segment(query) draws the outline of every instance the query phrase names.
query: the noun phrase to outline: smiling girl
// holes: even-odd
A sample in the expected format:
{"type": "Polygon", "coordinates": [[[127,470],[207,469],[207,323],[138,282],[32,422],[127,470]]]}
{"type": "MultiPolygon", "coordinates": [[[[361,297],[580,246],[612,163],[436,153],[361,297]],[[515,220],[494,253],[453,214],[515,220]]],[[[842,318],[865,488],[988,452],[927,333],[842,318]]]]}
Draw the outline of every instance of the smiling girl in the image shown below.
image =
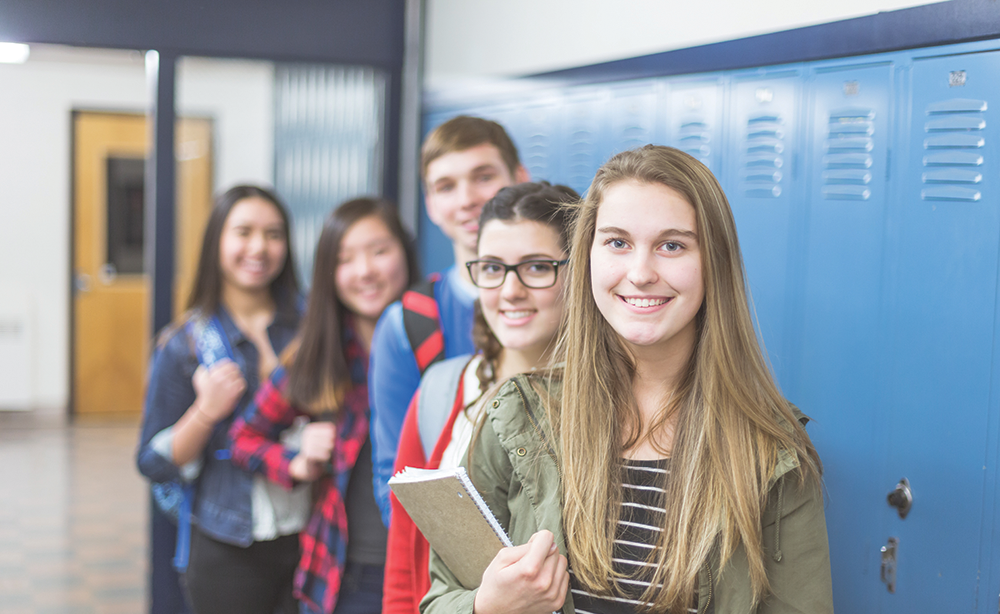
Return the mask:
{"type": "Polygon", "coordinates": [[[829,560],[818,457],[803,428],[807,419],[785,400],[777,388],[754,333],[734,219],[718,182],[698,160],[672,148],[648,146],[616,155],[600,169],[578,211],[569,263],[567,321],[556,357],[566,363],[546,373],[512,378],[488,405],[483,431],[469,455],[470,475],[517,545],[499,552],[476,591],[464,590],[440,559],[431,556],[432,587],[423,604],[425,612],[619,612],[832,612],[829,560]]]}
{"type": "MultiPolygon", "coordinates": [[[[437,468],[455,467],[462,461],[482,409],[481,401],[495,383],[543,365],[550,356],[563,313],[565,268],[569,237],[569,211],[562,204],[578,200],[578,195],[568,187],[538,182],[504,188],[485,204],[479,220],[478,258],[465,263],[474,284],[479,288],[474,336],[477,352],[472,356],[459,356],[433,366],[427,372],[405,418],[395,470],[406,467],[437,468]]],[[[427,543],[393,495],[383,614],[417,614],[419,602],[429,587],[427,543]]]]}
{"type": "Polygon", "coordinates": [[[370,345],[377,320],[386,306],[396,300],[417,275],[410,243],[391,202],[360,197],[340,205],[326,220],[317,245],[311,292],[301,328],[281,358],[281,365],[259,391],[253,403],[232,428],[233,462],[272,484],[279,490],[293,490],[297,485],[313,483],[314,502],[303,510],[310,520],[301,535],[302,555],[295,576],[295,591],[303,614],[377,614],[381,607],[386,534],[373,493],[367,378],[370,345]],[[294,425],[305,423],[299,446],[289,446],[282,434],[294,425]]]}
{"type": "Polygon", "coordinates": [[[233,612],[270,614],[296,611],[290,587],[298,553],[297,534],[305,519],[289,517],[278,528],[253,523],[262,505],[287,506],[287,501],[308,496],[308,492],[266,493],[255,499],[262,486],[251,474],[234,466],[229,457],[229,426],[278,362],[277,355],[293,337],[298,323],[298,287],[289,244],[288,215],[276,196],[268,190],[253,186],[236,186],[218,197],[207,224],[195,282],[188,309],[177,324],[162,334],[152,361],[137,459],[140,472],[154,483],[186,484],[192,488],[190,555],[183,581],[196,614],[233,612]],[[228,345],[230,356],[207,367],[200,365],[196,351],[201,333],[195,325],[218,331],[220,343],[228,345]]]}

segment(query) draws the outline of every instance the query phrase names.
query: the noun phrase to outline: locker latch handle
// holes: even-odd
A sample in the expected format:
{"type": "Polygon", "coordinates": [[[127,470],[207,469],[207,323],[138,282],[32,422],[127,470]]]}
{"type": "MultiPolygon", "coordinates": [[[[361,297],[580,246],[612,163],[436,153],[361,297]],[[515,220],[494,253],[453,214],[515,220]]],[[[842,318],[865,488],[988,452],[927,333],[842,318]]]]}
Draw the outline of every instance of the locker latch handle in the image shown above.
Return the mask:
{"type": "Polygon", "coordinates": [[[896,583],[896,569],[897,559],[898,539],[894,537],[890,537],[886,545],[881,548],[881,563],[880,574],[882,582],[886,584],[888,592],[895,593],[896,583]]]}

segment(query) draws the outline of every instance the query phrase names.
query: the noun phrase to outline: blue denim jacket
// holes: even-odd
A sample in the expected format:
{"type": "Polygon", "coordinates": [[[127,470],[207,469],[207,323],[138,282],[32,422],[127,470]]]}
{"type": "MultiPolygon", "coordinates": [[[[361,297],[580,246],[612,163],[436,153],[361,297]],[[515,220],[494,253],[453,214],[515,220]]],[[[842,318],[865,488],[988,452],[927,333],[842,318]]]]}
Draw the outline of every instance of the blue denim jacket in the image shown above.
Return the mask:
{"type": "MultiPolygon", "coordinates": [[[[194,520],[201,532],[219,541],[243,547],[249,546],[253,541],[251,495],[253,475],[233,465],[229,459],[229,430],[234,419],[244,411],[256,392],[259,382],[259,357],[256,347],[235,325],[226,311],[220,307],[218,315],[233,350],[234,356],[247,382],[247,388],[231,416],[217,424],[202,454],[203,466],[197,479],[193,509],[194,520]]],[[[179,468],[154,450],[150,443],[155,435],[176,423],[196,399],[192,378],[198,365],[193,343],[182,325],[168,334],[155,350],[150,369],[137,461],[139,472],[153,482],[180,481],[179,468]]],[[[294,336],[298,322],[298,314],[279,312],[267,331],[273,348],[279,355],[294,336]]]]}

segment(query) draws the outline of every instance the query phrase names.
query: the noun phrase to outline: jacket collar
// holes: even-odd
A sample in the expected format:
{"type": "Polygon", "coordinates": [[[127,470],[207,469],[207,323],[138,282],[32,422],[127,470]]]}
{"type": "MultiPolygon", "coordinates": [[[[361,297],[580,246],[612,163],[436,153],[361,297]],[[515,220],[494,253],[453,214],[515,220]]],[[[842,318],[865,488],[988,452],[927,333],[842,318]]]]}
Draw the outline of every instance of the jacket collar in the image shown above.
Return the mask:
{"type": "MultiPolygon", "coordinates": [[[[785,449],[778,450],[778,459],[771,477],[768,484],[769,488],[775,484],[781,477],[800,467],[800,462],[796,454],[792,451],[785,449]]],[[[794,404],[789,403],[789,408],[795,418],[801,425],[804,428],[810,420],[807,416],[800,411],[794,404]]],[[[781,426],[789,432],[793,432],[793,426],[779,416],[778,420],[781,426]]]]}
{"type": "MultiPolygon", "coordinates": [[[[245,335],[237,326],[226,308],[220,304],[216,312],[223,329],[231,346],[235,348],[237,344],[248,339],[245,335]]],[[[300,316],[295,309],[284,309],[279,306],[272,321],[266,328],[270,336],[272,329],[279,327],[294,330],[298,325],[300,316]]]]}

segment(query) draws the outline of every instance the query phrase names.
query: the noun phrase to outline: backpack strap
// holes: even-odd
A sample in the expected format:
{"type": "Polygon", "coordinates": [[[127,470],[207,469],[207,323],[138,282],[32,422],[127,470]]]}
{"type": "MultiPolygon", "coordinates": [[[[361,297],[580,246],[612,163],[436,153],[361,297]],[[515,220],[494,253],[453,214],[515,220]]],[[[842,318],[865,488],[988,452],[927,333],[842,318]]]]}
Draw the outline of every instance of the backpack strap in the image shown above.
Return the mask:
{"type": "Polygon", "coordinates": [[[434,286],[440,279],[440,275],[436,274],[406,291],[402,297],[403,319],[404,329],[415,357],[421,375],[433,364],[444,359],[444,338],[441,328],[438,304],[434,296],[434,286]]]}
{"type": "Polygon", "coordinates": [[[188,322],[186,327],[194,342],[196,355],[200,364],[208,368],[224,359],[236,361],[233,351],[221,322],[216,314],[209,318],[196,318],[188,322]]]}
{"type": "MultiPolygon", "coordinates": [[[[196,356],[200,364],[208,368],[220,361],[226,359],[237,361],[222,324],[216,314],[209,318],[195,317],[187,323],[186,328],[194,343],[196,356]]],[[[194,483],[185,483],[180,485],[181,497],[179,504],[177,524],[177,539],[173,564],[178,571],[182,573],[186,571],[189,559],[194,492],[195,488],[194,483]]]]}
{"type": "Polygon", "coordinates": [[[425,460],[430,460],[437,442],[448,419],[455,403],[461,377],[472,356],[467,354],[436,362],[427,369],[421,381],[417,407],[417,423],[425,460]]]}

